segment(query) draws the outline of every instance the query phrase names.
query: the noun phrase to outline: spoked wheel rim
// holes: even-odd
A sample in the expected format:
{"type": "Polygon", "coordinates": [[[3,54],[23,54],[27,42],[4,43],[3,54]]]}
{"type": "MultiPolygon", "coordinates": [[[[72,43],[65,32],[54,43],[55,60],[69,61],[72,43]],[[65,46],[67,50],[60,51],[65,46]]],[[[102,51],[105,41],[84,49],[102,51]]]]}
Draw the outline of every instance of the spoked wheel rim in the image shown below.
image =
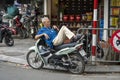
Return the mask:
{"type": "Polygon", "coordinates": [[[69,71],[76,74],[80,74],[84,72],[85,66],[85,64],[82,58],[78,55],[72,55],[71,60],[72,63],[70,69],[69,67],[69,71]]]}
{"type": "Polygon", "coordinates": [[[30,53],[28,53],[27,57],[27,61],[30,67],[35,68],[33,69],[38,69],[42,68],[43,64],[43,63],[38,54],[33,51],[30,51],[30,53]]]}

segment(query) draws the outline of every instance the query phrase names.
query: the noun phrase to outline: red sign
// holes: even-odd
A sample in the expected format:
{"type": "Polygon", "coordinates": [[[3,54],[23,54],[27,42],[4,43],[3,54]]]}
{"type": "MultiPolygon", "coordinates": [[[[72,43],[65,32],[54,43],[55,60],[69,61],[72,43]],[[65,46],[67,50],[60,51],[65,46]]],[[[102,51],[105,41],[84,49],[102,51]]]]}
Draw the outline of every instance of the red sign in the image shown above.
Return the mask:
{"type": "Polygon", "coordinates": [[[118,30],[114,32],[111,38],[111,44],[113,48],[116,52],[120,52],[120,30],[118,30]]]}

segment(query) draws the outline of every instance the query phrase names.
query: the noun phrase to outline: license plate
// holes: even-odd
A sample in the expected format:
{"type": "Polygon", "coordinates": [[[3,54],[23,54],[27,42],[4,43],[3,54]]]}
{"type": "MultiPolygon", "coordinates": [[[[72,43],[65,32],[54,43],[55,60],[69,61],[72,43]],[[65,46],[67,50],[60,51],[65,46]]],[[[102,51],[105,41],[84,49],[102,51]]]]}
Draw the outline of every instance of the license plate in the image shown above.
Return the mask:
{"type": "Polygon", "coordinates": [[[87,53],[83,50],[80,50],[79,53],[83,56],[87,55],[85,54],[87,53]]]}

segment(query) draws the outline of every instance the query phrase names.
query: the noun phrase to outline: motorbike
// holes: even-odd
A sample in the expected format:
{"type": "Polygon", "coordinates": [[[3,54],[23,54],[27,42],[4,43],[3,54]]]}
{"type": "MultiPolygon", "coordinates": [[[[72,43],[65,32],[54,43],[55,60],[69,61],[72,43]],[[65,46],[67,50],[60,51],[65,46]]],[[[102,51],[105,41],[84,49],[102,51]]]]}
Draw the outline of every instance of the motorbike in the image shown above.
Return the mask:
{"type": "Polygon", "coordinates": [[[42,66],[46,66],[49,65],[54,67],[55,70],[58,66],[60,67],[67,70],[72,73],[76,74],[80,74],[84,72],[85,66],[85,60],[84,56],[86,56],[86,53],[83,48],[83,43],[79,41],[82,37],[78,40],[76,41],[78,42],[68,43],[70,44],[65,44],[58,46],[57,46],[53,49],[49,48],[45,43],[45,41],[41,38],[36,41],[35,46],[30,47],[28,52],[26,56],[27,62],[31,68],[36,69],[40,69],[44,67],[42,66]]]}
{"type": "MultiPolygon", "coordinates": [[[[3,24],[0,24],[1,36],[2,41],[4,40],[4,43],[8,46],[13,46],[14,44],[14,39],[13,39],[11,30],[9,29],[7,25],[3,24]]],[[[2,42],[1,42],[1,43],[2,43],[2,42]]]]}
{"type": "Polygon", "coordinates": [[[38,21],[36,16],[32,16],[31,18],[30,27],[30,32],[32,36],[33,40],[38,30],[38,21]]]}
{"type": "MultiPolygon", "coordinates": [[[[87,57],[90,57],[91,56],[91,47],[92,47],[92,29],[90,28],[88,30],[83,30],[80,28],[77,30],[77,34],[81,34],[81,35],[84,35],[84,37],[82,41],[83,41],[84,44],[83,46],[83,48],[85,50],[85,52],[87,52],[87,57]],[[82,30],[82,31],[81,31],[82,30]]],[[[104,51],[100,44],[99,44],[99,42],[96,43],[96,56],[97,58],[102,59],[104,57],[104,51]]]]}
{"type": "Polygon", "coordinates": [[[23,16],[22,14],[21,20],[20,20],[23,24],[26,29],[28,37],[32,36],[31,35],[30,28],[31,16],[26,14],[24,14],[23,16]]]}
{"type": "Polygon", "coordinates": [[[21,19],[22,22],[25,27],[26,28],[29,35],[31,38],[32,36],[33,40],[38,30],[38,21],[36,16],[32,16],[25,14],[27,15],[23,15],[21,19]]]}
{"type": "Polygon", "coordinates": [[[19,33],[20,37],[21,38],[23,39],[28,37],[28,35],[27,30],[24,26],[20,21],[20,17],[19,16],[15,16],[9,23],[12,27],[10,27],[10,28],[13,33],[13,35],[18,35],[19,33]]]}

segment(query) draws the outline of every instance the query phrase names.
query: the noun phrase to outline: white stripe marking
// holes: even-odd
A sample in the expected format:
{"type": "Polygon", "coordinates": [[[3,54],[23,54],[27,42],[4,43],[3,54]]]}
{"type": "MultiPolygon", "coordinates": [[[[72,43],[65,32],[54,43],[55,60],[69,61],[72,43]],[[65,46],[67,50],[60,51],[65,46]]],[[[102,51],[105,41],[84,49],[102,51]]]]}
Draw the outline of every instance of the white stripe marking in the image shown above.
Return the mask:
{"type": "Polygon", "coordinates": [[[93,21],[97,21],[97,9],[94,9],[93,21]]]}
{"type": "Polygon", "coordinates": [[[96,38],[96,34],[93,34],[92,37],[92,46],[96,46],[96,42],[97,42],[96,38]]]}

